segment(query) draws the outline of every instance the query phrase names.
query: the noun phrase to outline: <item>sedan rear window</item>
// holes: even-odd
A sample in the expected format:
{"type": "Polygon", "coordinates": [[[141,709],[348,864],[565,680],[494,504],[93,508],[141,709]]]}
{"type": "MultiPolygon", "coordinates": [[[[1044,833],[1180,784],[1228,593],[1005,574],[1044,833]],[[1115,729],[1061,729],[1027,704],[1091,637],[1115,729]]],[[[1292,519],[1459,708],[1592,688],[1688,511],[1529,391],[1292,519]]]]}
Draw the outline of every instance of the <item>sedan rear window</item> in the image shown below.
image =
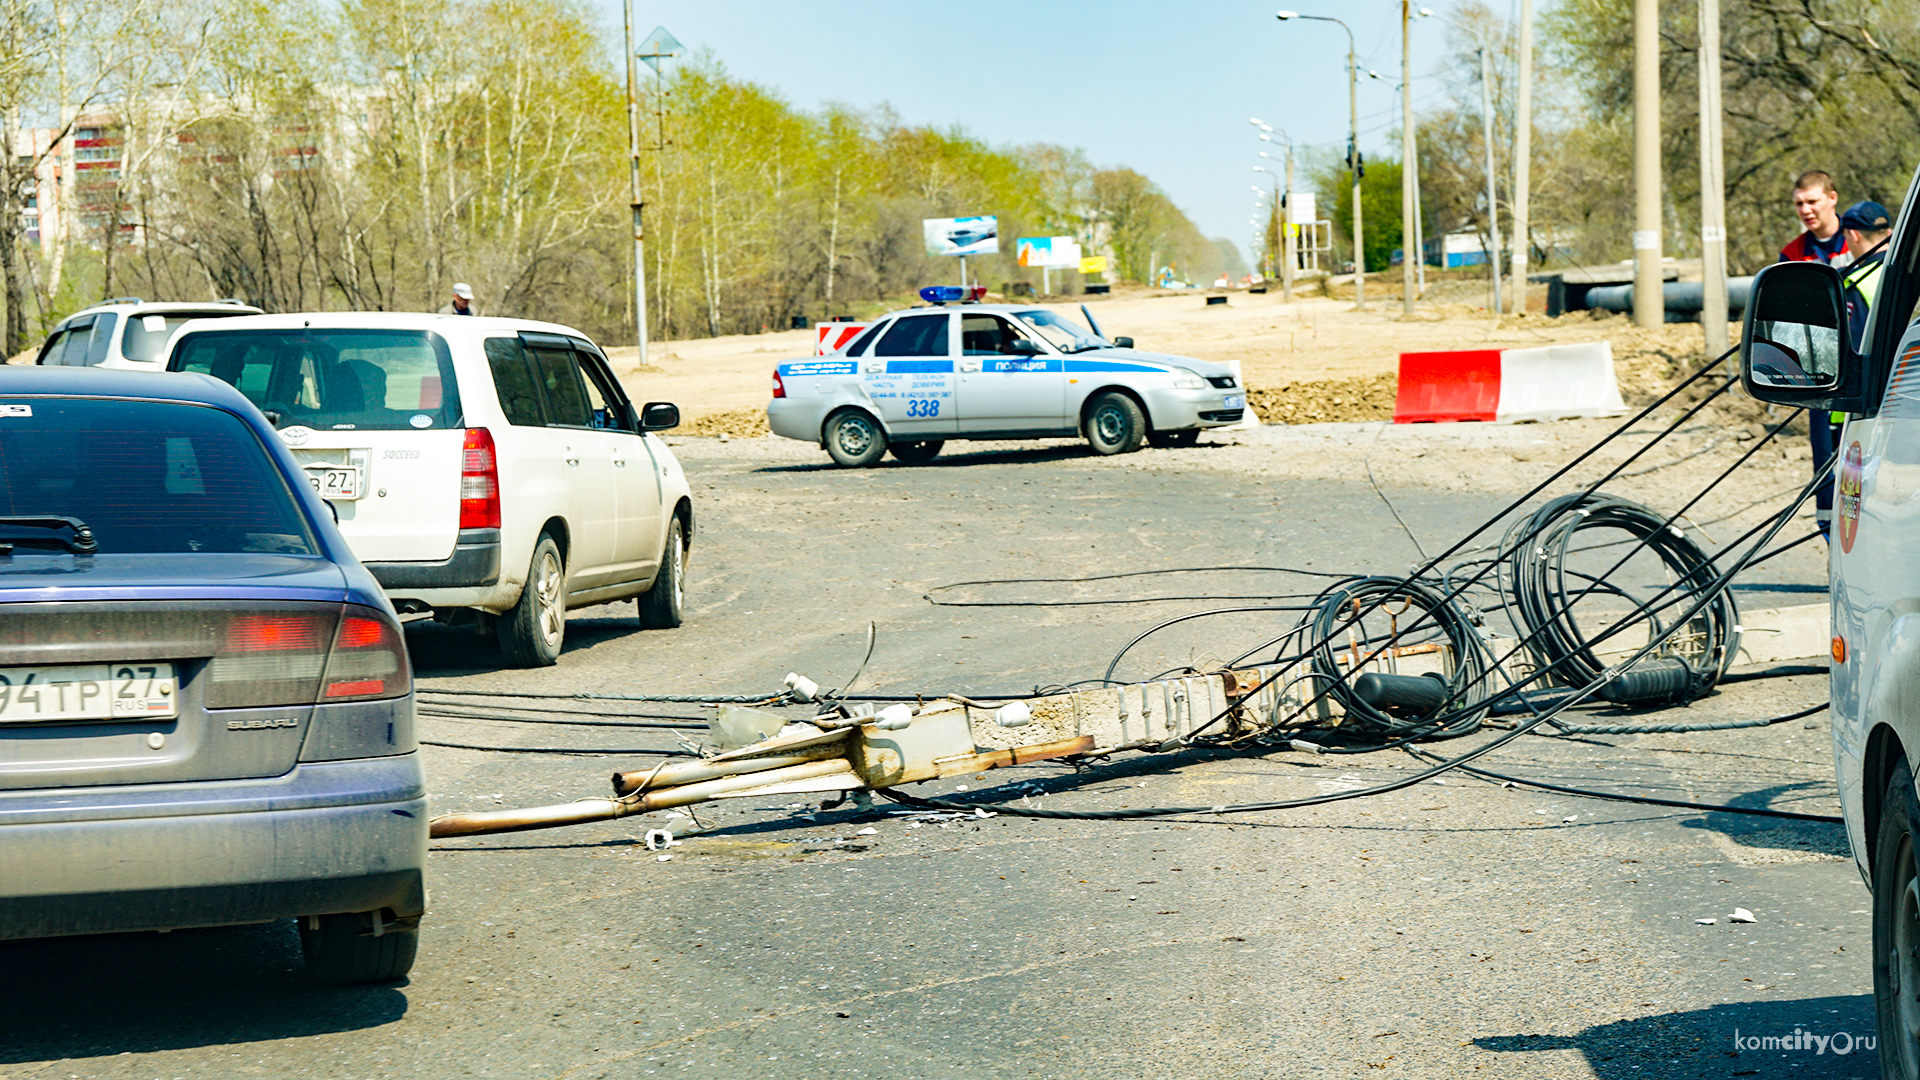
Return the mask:
{"type": "Polygon", "coordinates": [[[301,426],[322,430],[388,430],[458,428],[462,422],[451,359],[443,339],[427,331],[348,329],[250,329],[189,334],[176,347],[169,369],[208,374],[234,385],[278,427],[301,426]]]}
{"type": "Polygon", "coordinates": [[[317,554],[316,544],[286,482],[253,430],[233,414],[216,408],[175,403],[96,399],[0,398],[0,543],[36,534],[4,520],[9,517],[63,516],[77,519],[92,528],[101,553],[238,553],[317,554]]]}

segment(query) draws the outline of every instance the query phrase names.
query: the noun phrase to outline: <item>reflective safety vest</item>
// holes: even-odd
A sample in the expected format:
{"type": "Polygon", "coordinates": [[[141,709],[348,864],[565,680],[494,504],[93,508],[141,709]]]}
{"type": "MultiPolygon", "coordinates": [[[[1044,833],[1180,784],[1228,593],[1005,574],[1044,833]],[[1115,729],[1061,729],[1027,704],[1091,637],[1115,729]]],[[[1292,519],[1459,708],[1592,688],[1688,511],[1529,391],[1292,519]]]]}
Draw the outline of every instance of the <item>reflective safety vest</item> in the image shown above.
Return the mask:
{"type": "MultiPolygon", "coordinates": [[[[1885,263],[1884,256],[1856,264],[1842,274],[1843,298],[1847,309],[1846,314],[1850,332],[1855,324],[1862,328],[1862,336],[1870,317],[1871,306],[1876,299],[1885,263]],[[1857,319],[1854,311],[1855,295],[1859,306],[1857,319]]],[[[1832,412],[1831,421],[1836,424],[1845,423],[1846,413],[1832,412]]]]}

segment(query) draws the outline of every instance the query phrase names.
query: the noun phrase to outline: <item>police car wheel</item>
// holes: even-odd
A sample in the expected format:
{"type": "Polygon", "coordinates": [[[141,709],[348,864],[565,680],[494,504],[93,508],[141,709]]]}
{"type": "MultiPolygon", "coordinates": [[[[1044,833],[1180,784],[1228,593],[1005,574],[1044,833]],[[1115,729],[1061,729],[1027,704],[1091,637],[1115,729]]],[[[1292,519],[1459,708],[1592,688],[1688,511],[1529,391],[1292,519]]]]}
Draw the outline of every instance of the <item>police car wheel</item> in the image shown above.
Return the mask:
{"type": "Polygon", "coordinates": [[[877,421],[866,413],[849,410],[837,414],[828,420],[825,434],[826,449],[835,463],[847,467],[868,467],[877,462],[887,449],[887,440],[877,421]]]}
{"type": "Polygon", "coordinates": [[[1920,1077],[1920,868],[1916,867],[1916,827],[1920,825],[1920,807],[1907,761],[1897,762],[1883,799],[1873,867],[1872,933],[1874,954],[1873,971],[1879,1036],[1878,1047],[1884,1077],[1920,1077]]]}
{"type": "Polygon", "coordinates": [[[944,440],[932,440],[930,441],[904,442],[891,443],[888,447],[888,451],[895,459],[905,463],[914,464],[923,463],[934,458],[944,446],[944,440]]]}
{"type": "Polygon", "coordinates": [[[1101,395],[1090,404],[1086,421],[1086,435],[1092,448],[1102,456],[1133,452],[1143,444],[1146,432],[1146,422],[1139,406],[1130,396],[1116,392],[1110,392],[1101,395]]]}

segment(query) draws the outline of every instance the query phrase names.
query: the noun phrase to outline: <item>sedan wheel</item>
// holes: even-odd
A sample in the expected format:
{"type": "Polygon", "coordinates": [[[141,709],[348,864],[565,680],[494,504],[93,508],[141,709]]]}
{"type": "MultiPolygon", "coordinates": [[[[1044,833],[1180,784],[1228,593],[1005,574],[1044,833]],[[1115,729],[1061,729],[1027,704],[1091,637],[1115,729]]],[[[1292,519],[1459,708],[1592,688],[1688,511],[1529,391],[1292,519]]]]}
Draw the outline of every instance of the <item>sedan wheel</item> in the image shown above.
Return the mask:
{"type": "Polygon", "coordinates": [[[888,441],[877,421],[866,413],[849,410],[837,414],[828,420],[825,433],[826,448],[834,461],[842,466],[859,468],[871,466],[885,453],[888,441]]]}
{"type": "Polygon", "coordinates": [[[1145,439],[1146,421],[1138,403],[1124,393],[1108,392],[1097,397],[1089,406],[1085,427],[1088,440],[1095,452],[1102,455],[1129,453],[1139,449],[1145,439]]]}

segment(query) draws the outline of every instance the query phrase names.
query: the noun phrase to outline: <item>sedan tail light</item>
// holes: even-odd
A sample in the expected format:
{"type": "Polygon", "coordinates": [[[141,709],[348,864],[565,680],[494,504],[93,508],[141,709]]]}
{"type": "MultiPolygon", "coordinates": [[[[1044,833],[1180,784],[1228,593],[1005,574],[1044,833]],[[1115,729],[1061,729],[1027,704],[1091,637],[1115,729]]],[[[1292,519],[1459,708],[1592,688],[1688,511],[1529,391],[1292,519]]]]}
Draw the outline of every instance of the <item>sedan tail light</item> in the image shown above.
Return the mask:
{"type": "Polygon", "coordinates": [[[411,690],[410,667],[399,629],[382,614],[372,610],[349,606],[341,621],[322,683],[321,700],[329,702],[399,697],[411,690]]]}
{"type": "Polygon", "coordinates": [[[772,390],[774,399],[781,399],[786,397],[783,381],[777,368],[773,374],[772,390]]]}
{"type": "Polygon", "coordinates": [[[500,485],[495,444],[487,428],[465,430],[459,491],[459,529],[497,529],[501,527],[500,485]]]}
{"type": "Polygon", "coordinates": [[[209,670],[206,707],[210,709],[280,706],[399,697],[411,691],[410,667],[399,628],[382,611],[347,604],[343,608],[239,612],[230,616],[209,670]]]}

